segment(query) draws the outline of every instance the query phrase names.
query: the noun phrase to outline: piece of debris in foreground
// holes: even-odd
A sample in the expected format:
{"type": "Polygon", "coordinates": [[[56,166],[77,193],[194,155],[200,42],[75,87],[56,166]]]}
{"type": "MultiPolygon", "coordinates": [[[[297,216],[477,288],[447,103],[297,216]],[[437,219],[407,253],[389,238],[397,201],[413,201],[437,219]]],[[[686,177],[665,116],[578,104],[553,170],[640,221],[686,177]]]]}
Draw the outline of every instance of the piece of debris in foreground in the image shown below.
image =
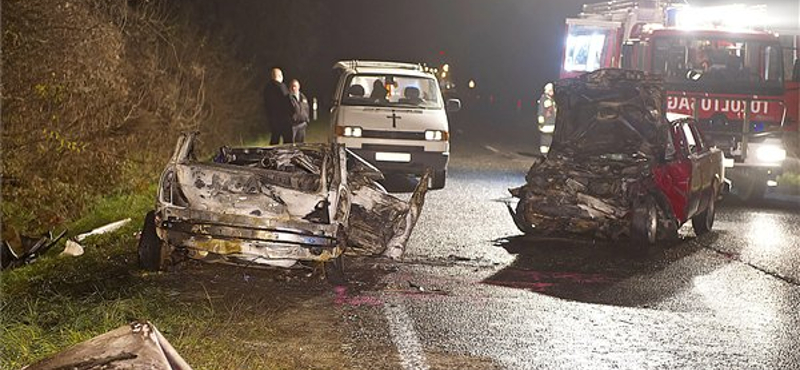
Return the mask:
{"type": "Polygon", "coordinates": [[[50,357],[22,369],[25,370],[95,369],[144,369],[167,370],[191,370],[191,368],[157,329],[154,325],[148,322],[134,322],[129,325],[124,326],[78,344],[50,357]]]}

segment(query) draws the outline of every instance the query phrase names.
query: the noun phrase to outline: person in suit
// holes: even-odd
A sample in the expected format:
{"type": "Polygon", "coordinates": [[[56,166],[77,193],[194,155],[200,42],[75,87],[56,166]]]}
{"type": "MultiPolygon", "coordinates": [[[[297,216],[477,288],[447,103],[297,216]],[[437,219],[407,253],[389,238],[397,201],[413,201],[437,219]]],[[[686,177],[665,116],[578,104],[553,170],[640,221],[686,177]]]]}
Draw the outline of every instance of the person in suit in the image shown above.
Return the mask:
{"type": "Polygon", "coordinates": [[[292,140],[296,143],[301,143],[305,142],[305,137],[310,115],[309,104],[307,98],[300,90],[300,82],[296,79],[290,80],[289,91],[289,97],[291,105],[292,140]]]}
{"type": "Polygon", "coordinates": [[[271,71],[271,79],[267,84],[264,90],[264,101],[271,133],[270,145],[274,145],[279,144],[282,138],[283,143],[293,143],[291,115],[291,103],[289,99],[287,86],[283,83],[283,74],[280,68],[274,67],[271,71]]]}

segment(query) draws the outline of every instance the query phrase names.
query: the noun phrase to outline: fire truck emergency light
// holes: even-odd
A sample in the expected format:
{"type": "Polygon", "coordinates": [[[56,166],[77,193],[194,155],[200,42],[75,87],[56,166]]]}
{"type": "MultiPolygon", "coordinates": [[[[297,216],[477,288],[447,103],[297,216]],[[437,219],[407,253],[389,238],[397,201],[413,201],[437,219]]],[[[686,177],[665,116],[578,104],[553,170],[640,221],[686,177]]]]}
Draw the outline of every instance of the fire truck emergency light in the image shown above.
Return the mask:
{"type": "Polygon", "coordinates": [[[667,10],[668,24],[685,29],[707,28],[744,29],[764,28],[768,23],[768,19],[765,5],[748,6],[743,4],[732,4],[722,6],[702,7],[684,6],[671,8],[667,10]]]}

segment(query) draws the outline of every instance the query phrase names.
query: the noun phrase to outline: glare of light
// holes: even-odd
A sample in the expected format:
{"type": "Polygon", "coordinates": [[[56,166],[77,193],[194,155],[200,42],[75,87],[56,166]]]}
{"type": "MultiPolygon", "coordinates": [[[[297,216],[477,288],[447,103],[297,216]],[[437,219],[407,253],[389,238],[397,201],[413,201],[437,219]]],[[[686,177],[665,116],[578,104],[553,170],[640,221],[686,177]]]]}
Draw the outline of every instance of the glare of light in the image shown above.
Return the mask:
{"type": "Polygon", "coordinates": [[[540,129],[541,132],[544,133],[553,133],[554,131],[555,126],[553,125],[543,125],[540,129]]]}
{"type": "Polygon", "coordinates": [[[449,64],[445,64],[442,66],[442,70],[445,72],[449,72],[449,66],[450,68],[449,64]]]}
{"type": "Polygon", "coordinates": [[[749,222],[750,226],[748,234],[750,241],[750,248],[754,248],[753,252],[763,255],[775,253],[779,253],[779,247],[784,241],[788,240],[788,236],[780,226],[781,224],[775,215],[764,213],[756,213],[751,218],[749,222]]]}
{"type": "Polygon", "coordinates": [[[730,4],[730,5],[702,7],[683,6],[677,9],[676,22],[677,27],[687,29],[711,27],[742,28],[746,28],[764,27],[770,22],[766,15],[766,7],[761,5],[755,6],[749,6],[742,4],[730,4]]]}
{"type": "Polygon", "coordinates": [[[776,187],[778,186],[778,182],[774,180],[768,180],[767,182],[767,186],[772,187],[776,187]]]}
{"type": "Polygon", "coordinates": [[[786,157],[786,151],[783,149],[773,145],[766,145],[759,148],[756,153],[757,158],[761,161],[768,162],[779,162],[783,161],[786,157]]]}
{"type": "Polygon", "coordinates": [[[468,87],[471,89],[474,89],[476,86],[476,84],[474,80],[470,80],[468,83],[468,87]]]}
{"type": "Polygon", "coordinates": [[[445,71],[444,70],[441,74],[442,79],[443,78],[446,78],[447,76],[447,72],[445,71]]]}
{"type": "Polygon", "coordinates": [[[540,146],[540,152],[543,154],[547,154],[549,151],[550,147],[548,146],[540,146]]]}

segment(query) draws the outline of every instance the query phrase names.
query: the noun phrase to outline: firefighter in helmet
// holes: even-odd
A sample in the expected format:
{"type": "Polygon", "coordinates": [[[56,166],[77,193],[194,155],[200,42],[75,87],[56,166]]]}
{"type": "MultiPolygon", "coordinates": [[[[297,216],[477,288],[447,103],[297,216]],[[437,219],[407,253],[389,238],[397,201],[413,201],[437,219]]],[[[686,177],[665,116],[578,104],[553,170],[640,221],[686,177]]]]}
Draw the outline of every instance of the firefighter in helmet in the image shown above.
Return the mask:
{"type": "Polygon", "coordinates": [[[554,88],[552,83],[547,83],[544,88],[544,91],[539,100],[538,105],[538,126],[540,133],[540,152],[544,155],[549,151],[552,140],[555,127],[555,119],[557,110],[554,98],[554,88]]]}

